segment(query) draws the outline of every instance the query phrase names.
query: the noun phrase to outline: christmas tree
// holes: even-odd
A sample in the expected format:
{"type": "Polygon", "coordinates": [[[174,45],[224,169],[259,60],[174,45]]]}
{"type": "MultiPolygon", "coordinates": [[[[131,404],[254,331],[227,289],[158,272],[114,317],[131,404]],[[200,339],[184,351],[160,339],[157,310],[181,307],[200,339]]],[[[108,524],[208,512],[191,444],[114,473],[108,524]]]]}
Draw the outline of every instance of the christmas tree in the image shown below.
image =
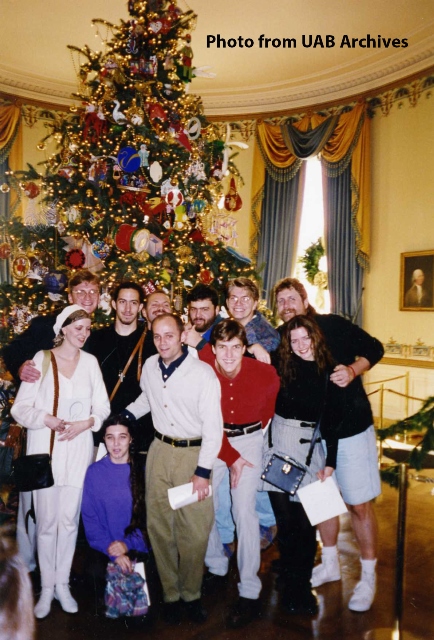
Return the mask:
{"type": "Polygon", "coordinates": [[[123,279],[133,279],[143,284],[146,292],[162,286],[171,292],[176,311],[182,311],[186,288],[199,281],[222,288],[229,277],[241,275],[258,279],[251,263],[216,237],[216,217],[223,215],[216,205],[224,199],[226,211],[232,213],[241,207],[234,178],[225,197],[222,179],[228,171],[234,176],[238,175],[233,161],[233,146],[246,147],[241,143],[232,141],[229,127],[223,141],[216,125],[207,122],[200,97],[189,93],[190,80],[201,71],[193,66],[190,41],[197,17],[192,11],[182,11],[175,2],[164,0],[128,1],[129,20],[115,25],[99,19],[92,21],[103,44],[101,52],[92,52],[89,47],[69,46],[75,65],[79,87],[74,97],[80,101],[81,108],[72,107],[69,117],[54,125],[47,138],[56,138],[57,149],[41,168],[29,166],[28,171],[8,177],[11,187],[22,190],[28,203],[24,218],[11,217],[3,231],[7,241],[0,245],[0,258],[10,259],[14,282],[0,286],[0,298],[5,319],[3,341],[24,329],[29,318],[66,302],[62,290],[74,269],[87,268],[99,274],[106,288],[123,279]]]}

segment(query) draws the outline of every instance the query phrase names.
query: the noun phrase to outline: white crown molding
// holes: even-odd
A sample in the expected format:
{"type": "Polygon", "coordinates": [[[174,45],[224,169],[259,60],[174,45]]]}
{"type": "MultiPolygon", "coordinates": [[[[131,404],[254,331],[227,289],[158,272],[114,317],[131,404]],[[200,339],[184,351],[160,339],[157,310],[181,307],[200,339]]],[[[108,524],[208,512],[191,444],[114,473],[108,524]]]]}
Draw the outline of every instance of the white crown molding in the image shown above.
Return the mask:
{"type": "MultiPolygon", "coordinates": [[[[326,73],[312,76],[300,77],[293,81],[219,90],[201,88],[198,92],[202,98],[206,113],[211,116],[222,116],[276,112],[339,100],[358,94],[366,93],[404,78],[421,72],[434,65],[434,35],[427,38],[404,53],[403,49],[383,59],[369,62],[365,59],[355,68],[354,64],[328,69],[326,73]]],[[[67,106],[77,101],[72,98],[72,93],[77,90],[76,83],[60,82],[43,76],[24,74],[0,65],[0,91],[20,97],[67,106]]]]}

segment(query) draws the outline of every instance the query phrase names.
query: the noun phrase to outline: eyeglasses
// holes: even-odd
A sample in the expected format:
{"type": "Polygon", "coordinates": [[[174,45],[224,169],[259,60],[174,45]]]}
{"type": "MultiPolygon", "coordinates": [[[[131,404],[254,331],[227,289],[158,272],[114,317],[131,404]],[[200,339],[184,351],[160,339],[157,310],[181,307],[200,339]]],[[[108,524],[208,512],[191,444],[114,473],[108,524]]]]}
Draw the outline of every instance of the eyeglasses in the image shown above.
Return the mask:
{"type": "Polygon", "coordinates": [[[78,297],[80,298],[84,298],[88,296],[93,298],[99,295],[99,291],[94,289],[89,289],[91,290],[73,290],[72,293],[78,297]]]}
{"type": "Polygon", "coordinates": [[[230,302],[235,304],[239,302],[241,302],[243,304],[248,304],[252,299],[252,297],[250,296],[245,296],[237,297],[239,296],[230,295],[228,299],[230,302]]]}

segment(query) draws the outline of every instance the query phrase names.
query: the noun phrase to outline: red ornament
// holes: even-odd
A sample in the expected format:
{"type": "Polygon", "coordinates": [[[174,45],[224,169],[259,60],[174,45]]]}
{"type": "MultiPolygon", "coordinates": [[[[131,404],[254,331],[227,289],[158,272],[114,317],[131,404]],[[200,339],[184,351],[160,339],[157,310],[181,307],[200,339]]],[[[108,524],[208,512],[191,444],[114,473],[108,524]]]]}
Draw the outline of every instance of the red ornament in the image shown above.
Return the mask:
{"type": "Polygon", "coordinates": [[[168,117],[167,114],[163,108],[159,103],[152,103],[149,107],[149,116],[152,121],[157,120],[157,119],[162,121],[163,122],[167,121],[168,117]]]}
{"type": "Polygon", "coordinates": [[[84,252],[80,249],[72,249],[66,253],[65,259],[65,263],[68,268],[73,269],[79,269],[84,266],[86,259],[84,252]]]}
{"type": "Polygon", "coordinates": [[[199,228],[195,228],[189,233],[189,237],[195,242],[200,243],[204,243],[205,239],[200,229],[199,228]]]}
{"type": "Polygon", "coordinates": [[[132,245],[131,245],[133,233],[137,231],[137,227],[125,223],[120,225],[116,232],[115,237],[115,241],[116,247],[120,250],[128,253],[132,251],[132,245]]]}
{"type": "Polygon", "coordinates": [[[230,183],[229,190],[225,197],[224,204],[226,210],[231,212],[235,212],[240,210],[242,206],[242,200],[238,192],[237,193],[236,185],[234,177],[232,177],[230,183]]]}
{"type": "Polygon", "coordinates": [[[29,182],[24,185],[23,191],[24,189],[24,193],[28,198],[32,199],[38,196],[40,192],[40,188],[33,182],[29,182]]]}
{"type": "Polygon", "coordinates": [[[0,244],[0,259],[6,259],[10,257],[12,250],[11,245],[5,242],[0,244]]]}
{"type": "Polygon", "coordinates": [[[154,282],[151,280],[147,281],[149,282],[143,284],[142,287],[146,296],[148,296],[152,293],[156,291],[157,289],[154,282]]]}
{"type": "Polygon", "coordinates": [[[167,203],[174,209],[179,206],[184,202],[184,198],[182,192],[176,187],[171,189],[170,189],[165,198],[167,203]]]}
{"type": "Polygon", "coordinates": [[[214,275],[212,273],[209,269],[202,269],[199,274],[199,278],[200,282],[206,285],[210,285],[214,279],[214,275]]]}

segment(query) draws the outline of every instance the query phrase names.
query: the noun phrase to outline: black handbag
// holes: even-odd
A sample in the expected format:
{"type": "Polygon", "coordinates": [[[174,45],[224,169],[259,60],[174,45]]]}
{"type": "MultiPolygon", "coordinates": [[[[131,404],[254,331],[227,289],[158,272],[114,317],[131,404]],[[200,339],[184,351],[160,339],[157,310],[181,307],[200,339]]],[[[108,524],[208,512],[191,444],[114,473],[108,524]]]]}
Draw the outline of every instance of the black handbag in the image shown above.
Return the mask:
{"type": "MultiPolygon", "coordinates": [[[[261,478],[271,484],[294,496],[299,488],[304,477],[307,471],[307,467],[288,456],[273,454],[263,472],[261,478]]],[[[315,442],[316,438],[312,440],[315,442]]]]}
{"type": "MultiPolygon", "coordinates": [[[[54,444],[55,432],[51,429],[50,442],[50,453],[33,454],[20,457],[15,460],[13,465],[14,477],[14,482],[18,491],[21,492],[32,491],[40,489],[48,488],[54,485],[54,479],[51,464],[51,457],[54,444]]],[[[53,370],[54,382],[54,387],[53,416],[57,415],[59,392],[59,383],[57,365],[54,355],[49,351],[53,370]]]]}
{"type": "Polygon", "coordinates": [[[54,485],[54,481],[51,464],[51,455],[47,453],[35,454],[19,457],[14,463],[14,479],[16,487],[19,492],[26,492],[50,487],[54,485]]]}

